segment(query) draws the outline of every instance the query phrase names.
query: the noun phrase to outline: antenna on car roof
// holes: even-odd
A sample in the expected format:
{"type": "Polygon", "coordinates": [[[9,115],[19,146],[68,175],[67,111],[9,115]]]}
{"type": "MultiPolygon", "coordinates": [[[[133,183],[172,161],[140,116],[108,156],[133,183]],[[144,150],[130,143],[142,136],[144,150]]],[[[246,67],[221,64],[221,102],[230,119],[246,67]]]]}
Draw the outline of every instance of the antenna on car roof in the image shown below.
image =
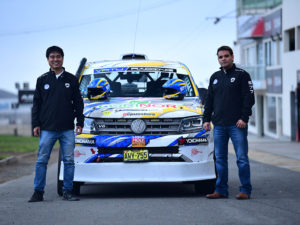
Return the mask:
{"type": "Polygon", "coordinates": [[[87,61],[87,59],[86,58],[82,58],[81,62],[80,62],[79,66],[75,75],[77,78],[78,80],[84,68],[85,64],[87,61]]]}

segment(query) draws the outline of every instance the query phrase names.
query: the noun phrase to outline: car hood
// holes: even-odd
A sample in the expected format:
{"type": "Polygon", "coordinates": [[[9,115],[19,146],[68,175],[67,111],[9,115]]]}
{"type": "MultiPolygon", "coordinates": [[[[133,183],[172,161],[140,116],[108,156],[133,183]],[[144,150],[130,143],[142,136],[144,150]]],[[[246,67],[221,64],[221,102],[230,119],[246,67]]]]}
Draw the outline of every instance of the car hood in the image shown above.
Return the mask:
{"type": "Polygon", "coordinates": [[[190,97],[180,101],[174,100],[167,100],[163,98],[122,98],[110,98],[104,101],[94,101],[84,100],[84,113],[85,117],[98,118],[180,118],[192,116],[198,116],[203,114],[203,107],[200,103],[199,98],[195,97],[190,97]]]}

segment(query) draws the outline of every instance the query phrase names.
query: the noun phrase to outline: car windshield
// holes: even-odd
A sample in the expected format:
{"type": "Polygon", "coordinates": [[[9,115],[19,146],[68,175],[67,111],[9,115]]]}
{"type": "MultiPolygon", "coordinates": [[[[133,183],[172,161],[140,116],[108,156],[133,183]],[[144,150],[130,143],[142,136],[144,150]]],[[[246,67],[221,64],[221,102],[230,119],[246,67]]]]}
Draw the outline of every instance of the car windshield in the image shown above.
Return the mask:
{"type": "MultiPolygon", "coordinates": [[[[186,97],[194,97],[195,93],[193,89],[191,81],[188,75],[182,74],[178,74],[171,69],[166,70],[162,71],[145,71],[135,70],[120,72],[115,71],[106,73],[84,74],[83,75],[80,82],[80,90],[83,97],[86,98],[87,96],[87,87],[90,82],[94,79],[99,78],[105,78],[109,82],[111,89],[110,93],[110,97],[163,97],[163,92],[162,85],[167,81],[174,78],[178,79],[182,79],[187,85],[187,90],[186,97]]],[[[158,70],[160,68],[155,68],[158,70]]]]}

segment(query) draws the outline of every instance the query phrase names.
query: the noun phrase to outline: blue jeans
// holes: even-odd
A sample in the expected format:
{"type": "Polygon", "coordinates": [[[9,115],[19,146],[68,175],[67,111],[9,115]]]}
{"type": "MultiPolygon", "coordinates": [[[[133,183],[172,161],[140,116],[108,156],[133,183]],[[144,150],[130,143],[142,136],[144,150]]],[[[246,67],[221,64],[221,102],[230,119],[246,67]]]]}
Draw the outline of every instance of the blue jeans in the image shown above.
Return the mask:
{"type": "Polygon", "coordinates": [[[241,184],[240,188],[240,192],[247,193],[250,197],[252,189],[250,178],[250,167],[248,157],[248,144],[247,137],[248,133],[247,128],[242,129],[235,126],[214,126],[214,140],[216,163],[216,167],[218,175],[216,183],[216,189],[215,191],[224,196],[228,196],[228,144],[229,138],[231,138],[234,148],[236,154],[237,164],[239,172],[239,176],[241,184]]]}
{"type": "Polygon", "coordinates": [[[61,152],[60,153],[62,157],[64,164],[64,181],[63,192],[73,189],[74,167],[74,155],[75,139],[74,130],[55,131],[51,131],[43,130],[41,132],[39,144],[38,158],[36,163],[34,183],[34,189],[38,191],[44,192],[44,188],[46,184],[46,176],[48,160],[49,160],[52,149],[56,141],[59,140],[61,152]]]}

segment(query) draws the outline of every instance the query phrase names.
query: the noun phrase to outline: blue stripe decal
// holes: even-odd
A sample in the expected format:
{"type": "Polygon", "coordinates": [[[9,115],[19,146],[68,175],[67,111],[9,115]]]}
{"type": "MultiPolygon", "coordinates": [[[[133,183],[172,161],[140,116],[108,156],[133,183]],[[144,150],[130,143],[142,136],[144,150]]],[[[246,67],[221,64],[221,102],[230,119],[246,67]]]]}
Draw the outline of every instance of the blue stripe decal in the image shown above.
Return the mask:
{"type": "MultiPolygon", "coordinates": [[[[206,129],[205,131],[204,129],[196,135],[195,136],[195,137],[199,137],[206,133],[206,129]]],[[[208,137],[208,134],[207,135],[208,137]]],[[[204,136],[203,135],[203,137],[204,137],[204,136]]]]}
{"type": "Polygon", "coordinates": [[[85,161],[86,163],[90,163],[95,160],[98,156],[98,154],[93,155],[92,157],[85,161]]]}
{"type": "MultiPolygon", "coordinates": [[[[178,144],[178,140],[179,138],[175,140],[170,144],[167,146],[173,146],[177,144],[178,144]]],[[[182,138],[181,136],[180,138],[182,138]]]]}

